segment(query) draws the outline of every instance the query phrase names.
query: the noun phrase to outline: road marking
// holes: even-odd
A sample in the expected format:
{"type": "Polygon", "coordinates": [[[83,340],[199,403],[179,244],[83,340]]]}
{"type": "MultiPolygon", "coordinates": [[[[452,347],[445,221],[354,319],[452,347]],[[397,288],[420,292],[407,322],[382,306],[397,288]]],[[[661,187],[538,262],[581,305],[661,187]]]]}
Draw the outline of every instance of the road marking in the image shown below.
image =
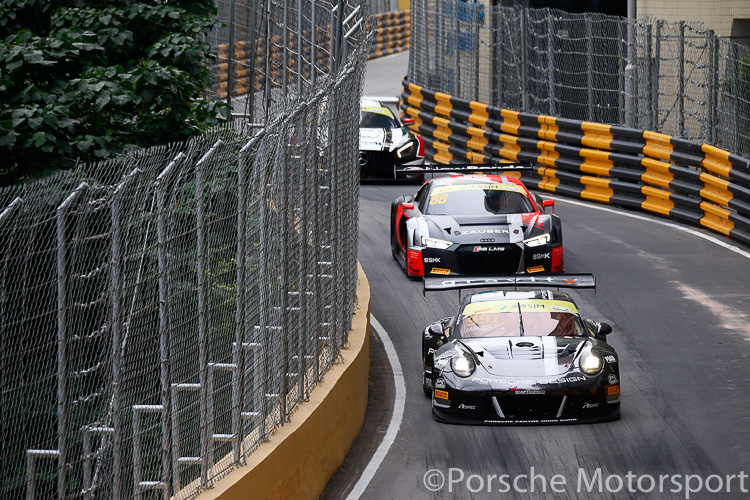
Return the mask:
{"type": "Polygon", "coordinates": [[[703,234],[702,232],[676,224],[664,221],[641,215],[635,214],[593,204],[560,198],[555,197],[545,196],[547,198],[562,202],[612,213],[665,226],[674,229],[682,231],[701,238],[734,252],[746,258],[750,259],[750,252],[741,249],[709,235],[703,234]]]}
{"type": "Polygon", "coordinates": [[[392,416],[383,440],[374,454],[361,476],[348,496],[346,500],[356,500],[363,494],[389,451],[400,429],[403,417],[405,404],[405,383],[401,366],[395,349],[386,331],[371,313],[370,318],[371,325],[375,330],[383,343],[393,374],[395,386],[395,398],[392,416]]]}

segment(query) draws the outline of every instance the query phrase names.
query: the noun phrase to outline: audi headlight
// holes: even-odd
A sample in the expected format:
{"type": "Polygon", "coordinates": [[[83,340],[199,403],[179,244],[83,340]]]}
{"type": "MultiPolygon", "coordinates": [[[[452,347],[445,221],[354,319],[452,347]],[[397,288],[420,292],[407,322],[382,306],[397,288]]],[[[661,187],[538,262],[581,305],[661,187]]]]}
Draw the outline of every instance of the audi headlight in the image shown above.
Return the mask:
{"type": "Polygon", "coordinates": [[[459,355],[453,358],[452,358],[450,363],[452,371],[457,375],[464,378],[471,376],[474,372],[476,366],[474,361],[471,357],[464,355],[459,355]]]}
{"type": "Polygon", "coordinates": [[[523,241],[524,244],[529,247],[534,247],[543,245],[549,243],[551,239],[550,233],[545,233],[545,234],[524,240],[523,241]]]}
{"type": "Polygon", "coordinates": [[[450,247],[452,243],[448,241],[422,236],[421,241],[422,246],[430,247],[435,248],[442,249],[446,249],[450,247]]]}
{"type": "Polygon", "coordinates": [[[397,149],[397,154],[398,158],[403,158],[403,157],[408,155],[412,152],[414,145],[414,144],[410,142],[397,149]]]}
{"type": "Polygon", "coordinates": [[[592,376],[598,374],[602,370],[603,366],[603,359],[599,355],[595,354],[589,352],[584,354],[581,358],[579,364],[582,371],[586,374],[592,376]]]}

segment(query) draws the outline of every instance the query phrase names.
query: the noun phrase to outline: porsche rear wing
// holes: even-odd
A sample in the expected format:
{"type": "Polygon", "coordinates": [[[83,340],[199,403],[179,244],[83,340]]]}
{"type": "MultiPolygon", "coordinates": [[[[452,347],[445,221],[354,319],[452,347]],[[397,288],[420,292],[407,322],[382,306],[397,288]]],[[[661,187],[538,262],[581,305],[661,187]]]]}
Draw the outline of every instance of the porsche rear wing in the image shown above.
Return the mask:
{"type": "Polygon", "coordinates": [[[565,288],[596,289],[596,279],[593,273],[569,274],[562,274],[544,274],[489,276],[473,277],[469,276],[463,277],[424,277],[423,282],[423,296],[428,291],[441,291],[458,289],[479,288],[531,287],[536,288],[565,288]]]}
{"type": "Polygon", "coordinates": [[[404,165],[396,167],[396,173],[429,173],[452,172],[464,173],[467,172],[492,172],[515,171],[530,171],[534,169],[531,163],[499,163],[497,164],[435,164],[414,166],[404,165]]]}

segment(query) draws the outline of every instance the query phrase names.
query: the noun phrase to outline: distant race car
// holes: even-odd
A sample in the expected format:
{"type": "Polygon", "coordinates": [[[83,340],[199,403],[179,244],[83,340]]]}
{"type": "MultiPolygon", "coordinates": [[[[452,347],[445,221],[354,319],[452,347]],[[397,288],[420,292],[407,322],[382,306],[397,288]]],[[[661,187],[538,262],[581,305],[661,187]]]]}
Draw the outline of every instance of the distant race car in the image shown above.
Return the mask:
{"type": "Polygon", "coordinates": [[[432,400],[432,413],[435,420],[454,423],[493,424],[547,424],[604,421],[620,417],[620,379],[618,354],[604,339],[612,330],[610,325],[585,319],[580,314],[578,307],[568,294],[538,286],[591,288],[595,286],[595,276],[589,275],[523,275],[489,278],[425,278],[425,290],[445,290],[453,288],[508,286],[534,287],[529,291],[500,291],[476,292],[465,297],[456,316],[438,321],[424,330],[422,344],[423,390],[432,400]]]}
{"type": "MultiPolygon", "coordinates": [[[[423,184],[416,194],[398,197],[391,205],[390,226],[390,241],[392,256],[401,263],[409,277],[444,275],[488,275],[522,273],[563,273],[563,240],[561,220],[554,212],[554,200],[541,200],[538,195],[531,193],[518,178],[508,175],[488,175],[460,174],[434,178],[423,184]]],[[[531,166],[510,164],[489,166],[458,165],[432,165],[423,167],[422,171],[434,171],[488,169],[497,171],[528,170],[531,166]]]]}
{"type": "MultiPolygon", "coordinates": [[[[397,178],[396,167],[424,160],[424,143],[422,138],[409,131],[406,126],[413,124],[415,120],[405,117],[403,125],[390,109],[382,102],[383,98],[365,98],[361,99],[360,114],[360,139],[358,159],[362,176],[371,176],[381,178],[397,178]]],[[[407,175],[402,173],[402,178],[407,175]]]]}

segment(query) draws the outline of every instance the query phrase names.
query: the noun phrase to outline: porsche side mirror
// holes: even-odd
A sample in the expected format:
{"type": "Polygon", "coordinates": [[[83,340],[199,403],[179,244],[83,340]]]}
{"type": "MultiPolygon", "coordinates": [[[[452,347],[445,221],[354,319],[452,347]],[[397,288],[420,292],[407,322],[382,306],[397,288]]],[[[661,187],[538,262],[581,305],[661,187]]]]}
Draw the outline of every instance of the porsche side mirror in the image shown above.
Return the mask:
{"type": "Polygon", "coordinates": [[[543,208],[550,208],[553,213],[554,211],[554,200],[543,200],[542,203],[543,208]]]}
{"type": "Polygon", "coordinates": [[[406,202],[401,204],[404,210],[410,210],[414,209],[414,203],[412,202],[406,202]]]}
{"type": "Polygon", "coordinates": [[[433,336],[440,336],[444,335],[443,327],[439,324],[433,324],[428,328],[428,332],[433,336]]]}
{"type": "Polygon", "coordinates": [[[410,126],[414,124],[415,122],[416,121],[412,118],[404,118],[402,121],[403,125],[406,126],[410,126]]]}
{"type": "Polygon", "coordinates": [[[605,336],[612,333],[613,330],[610,324],[602,322],[597,322],[599,323],[595,323],[596,327],[596,335],[599,336],[605,336]]]}

